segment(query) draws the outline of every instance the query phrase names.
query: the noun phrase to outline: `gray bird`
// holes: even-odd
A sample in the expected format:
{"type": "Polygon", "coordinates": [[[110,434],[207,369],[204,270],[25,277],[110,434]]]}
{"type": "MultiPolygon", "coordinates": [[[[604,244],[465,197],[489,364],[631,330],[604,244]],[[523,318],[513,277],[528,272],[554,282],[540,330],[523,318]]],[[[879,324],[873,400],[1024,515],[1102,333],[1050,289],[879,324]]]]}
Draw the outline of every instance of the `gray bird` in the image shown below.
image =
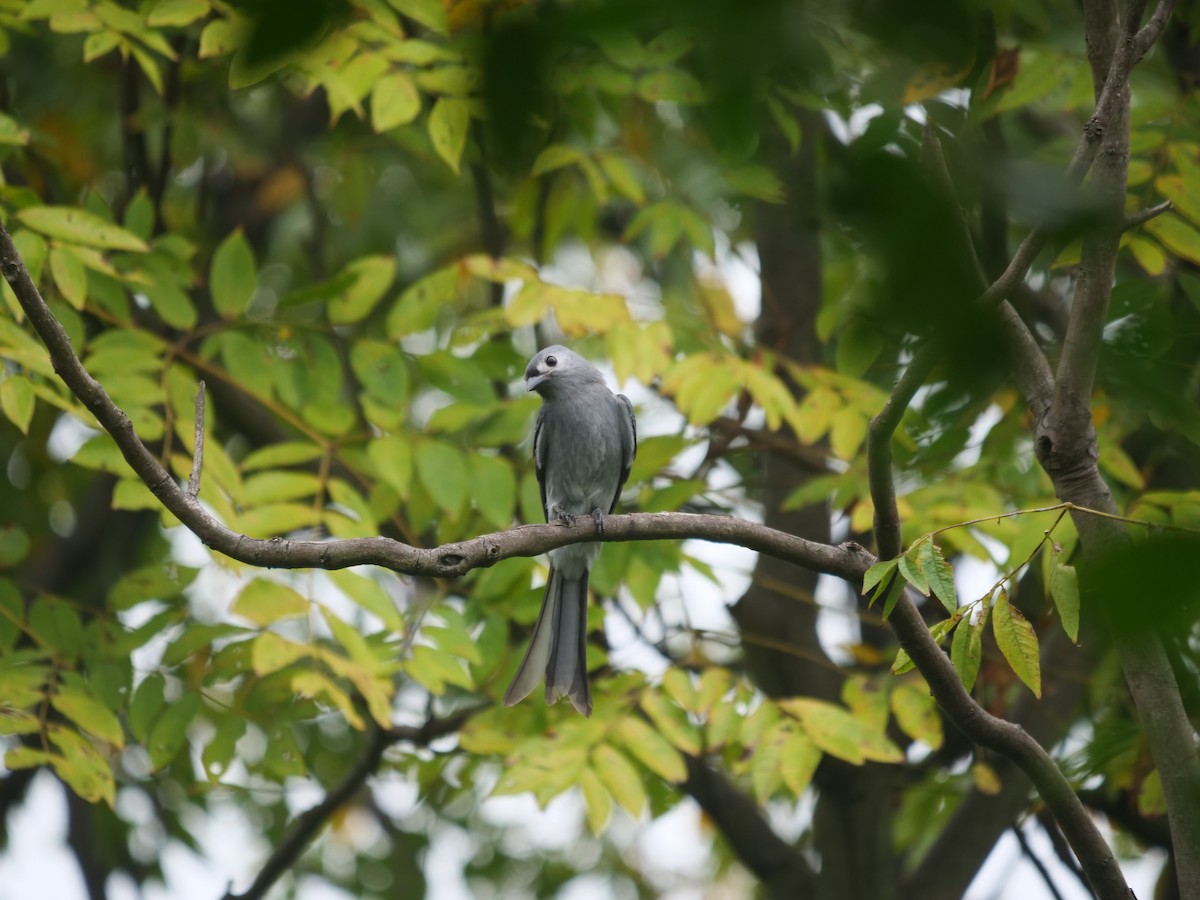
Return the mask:
{"type": "MultiPolygon", "coordinates": [[[[539,351],[530,361],[525,372],[527,390],[536,391],[543,400],[534,431],[533,454],[546,520],[573,524],[575,516],[590,515],[602,534],[604,514],[613,512],[636,453],[636,424],[631,403],[625,396],[611,393],[598,369],[568,348],[556,344],[539,351]]],[[[502,701],[510,707],[532,692],[544,670],[548,704],[565,695],[579,712],[589,717],[592,706],[586,663],[587,576],[601,549],[600,543],[582,543],[550,550],[551,567],[540,612],[524,657],[502,701]]]]}

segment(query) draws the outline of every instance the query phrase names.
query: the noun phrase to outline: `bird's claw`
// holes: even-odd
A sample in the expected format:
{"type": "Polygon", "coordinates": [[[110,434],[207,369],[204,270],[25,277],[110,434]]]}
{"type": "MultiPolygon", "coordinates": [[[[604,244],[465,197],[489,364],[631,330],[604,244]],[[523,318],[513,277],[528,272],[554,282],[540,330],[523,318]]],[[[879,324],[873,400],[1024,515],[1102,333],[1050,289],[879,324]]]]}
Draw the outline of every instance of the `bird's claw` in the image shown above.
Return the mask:
{"type": "Polygon", "coordinates": [[[605,515],[602,509],[596,508],[591,511],[591,517],[595,523],[598,535],[603,535],[605,530],[604,519],[605,515]]]}
{"type": "Polygon", "coordinates": [[[552,515],[551,518],[559,523],[569,527],[575,527],[575,516],[566,512],[560,507],[555,506],[551,511],[552,515]]]}

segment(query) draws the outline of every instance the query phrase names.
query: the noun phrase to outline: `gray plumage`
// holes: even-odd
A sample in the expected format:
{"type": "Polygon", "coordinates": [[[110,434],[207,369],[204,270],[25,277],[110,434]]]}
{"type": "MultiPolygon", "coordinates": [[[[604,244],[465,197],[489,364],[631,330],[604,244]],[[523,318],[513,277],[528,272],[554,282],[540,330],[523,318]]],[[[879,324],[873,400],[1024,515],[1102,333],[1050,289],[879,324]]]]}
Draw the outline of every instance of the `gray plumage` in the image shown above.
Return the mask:
{"type": "MultiPolygon", "coordinates": [[[[609,390],[600,372],[582,357],[559,344],[539,351],[531,360],[525,372],[527,389],[538,393],[544,400],[535,426],[533,454],[546,519],[572,522],[575,516],[592,516],[602,532],[604,514],[613,512],[636,453],[636,425],[630,400],[609,390]]],[[[587,576],[602,547],[597,543],[583,543],[550,550],[551,567],[542,604],[527,651],[503,699],[506,707],[517,703],[533,690],[544,670],[548,704],[565,695],[584,716],[591,715],[592,705],[586,665],[587,576]]]]}

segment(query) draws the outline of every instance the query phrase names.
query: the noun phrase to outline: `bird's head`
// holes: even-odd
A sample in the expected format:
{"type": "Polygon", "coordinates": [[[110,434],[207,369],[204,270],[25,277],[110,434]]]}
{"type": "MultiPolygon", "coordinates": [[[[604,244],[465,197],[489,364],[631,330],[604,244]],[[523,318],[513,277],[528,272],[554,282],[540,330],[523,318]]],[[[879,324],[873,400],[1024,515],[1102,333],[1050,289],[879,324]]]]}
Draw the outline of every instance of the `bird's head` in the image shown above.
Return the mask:
{"type": "Polygon", "coordinates": [[[599,372],[589,363],[577,354],[562,345],[553,345],[539,351],[530,361],[525,371],[526,387],[528,391],[535,391],[543,396],[553,393],[556,387],[574,381],[586,381],[593,377],[600,378],[599,372]]]}

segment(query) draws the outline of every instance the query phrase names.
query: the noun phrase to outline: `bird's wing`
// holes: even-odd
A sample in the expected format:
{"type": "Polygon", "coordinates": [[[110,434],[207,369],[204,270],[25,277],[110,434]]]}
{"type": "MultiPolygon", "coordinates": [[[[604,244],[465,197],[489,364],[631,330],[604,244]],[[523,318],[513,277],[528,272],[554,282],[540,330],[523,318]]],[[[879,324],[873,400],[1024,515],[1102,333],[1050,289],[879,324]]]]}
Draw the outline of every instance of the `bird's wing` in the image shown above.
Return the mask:
{"type": "Polygon", "coordinates": [[[533,456],[544,514],[549,522],[549,517],[546,502],[546,454],[542,439],[545,414],[545,405],[540,408],[536,421],[533,442],[533,456]]]}
{"type": "Polygon", "coordinates": [[[617,394],[615,398],[619,401],[624,416],[621,446],[622,450],[621,473],[615,493],[609,510],[610,514],[614,512],[623,488],[628,478],[636,453],[637,442],[636,421],[631,401],[624,394],[617,394]]]}

